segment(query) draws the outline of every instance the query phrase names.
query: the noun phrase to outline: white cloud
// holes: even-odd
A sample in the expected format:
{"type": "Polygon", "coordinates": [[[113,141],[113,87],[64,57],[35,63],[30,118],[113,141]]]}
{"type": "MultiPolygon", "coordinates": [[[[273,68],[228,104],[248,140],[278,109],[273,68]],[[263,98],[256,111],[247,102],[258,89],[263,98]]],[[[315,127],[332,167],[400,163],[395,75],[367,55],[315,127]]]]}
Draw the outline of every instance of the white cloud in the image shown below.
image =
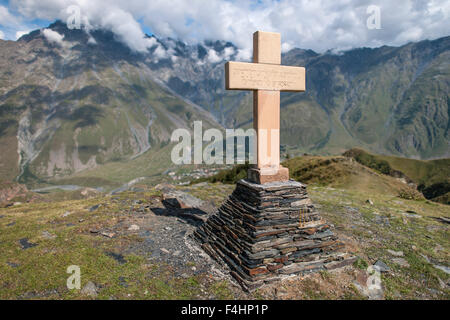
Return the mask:
{"type": "Polygon", "coordinates": [[[206,55],[207,60],[211,63],[217,63],[221,61],[222,61],[222,59],[217,53],[214,49],[209,49],[208,52],[207,57],[206,55]]]}
{"type": "Polygon", "coordinates": [[[17,40],[23,36],[24,35],[28,34],[31,31],[29,30],[20,30],[16,32],[15,35],[16,40],[17,40]]]}
{"type": "Polygon", "coordinates": [[[281,51],[283,52],[287,52],[293,48],[293,46],[291,42],[283,42],[281,45],[281,51]]]}
{"type": "Polygon", "coordinates": [[[14,26],[19,24],[20,20],[21,19],[13,15],[9,12],[8,8],[5,7],[0,5],[0,25],[5,26],[14,26]]]}
{"type": "Polygon", "coordinates": [[[227,47],[224,49],[223,58],[225,60],[226,60],[230,59],[233,54],[235,54],[235,51],[233,47],[227,47]]]}
{"type": "Polygon", "coordinates": [[[163,59],[168,57],[167,51],[160,45],[157,45],[157,46],[153,54],[155,55],[157,59],[163,59]]]}
{"type": "Polygon", "coordinates": [[[42,29],[41,32],[49,42],[54,43],[55,43],[62,46],[63,45],[63,41],[64,35],[62,35],[57,32],[50,29],[42,29]]]}
{"type": "Polygon", "coordinates": [[[0,39],[4,39],[5,35],[4,34],[0,29],[0,39]]]}
{"type": "Polygon", "coordinates": [[[215,50],[213,48],[209,48],[207,51],[206,60],[211,63],[217,63],[225,60],[229,60],[233,54],[234,55],[236,53],[234,48],[232,47],[227,47],[222,51],[224,52],[219,53],[215,50]]]}
{"type": "Polygon", "coordinates": [[[237,55],[237,60],[248,61],[250,61],[252,57],[252,49],[248,48],[244,48],[246,49],[239,49],[237,55]]]}
{"type": "Polygon", "coordinates": [[[190,43],[202,41],[206,39],[231,41],[239,47],[238,56],[250,58],[252,44],[252,33],[257,30],[273,31],[282,33],[283,51],[295,47],[307,48],[322,52],[332,48],[340,49],[365,46],[400,45],[406,42],[449,35],[450,25],[450,2],[446,0],[397,0],[350,0],[340,1],[318,0],[282,0],[278,1],[262,0],[258,2],[247,0],[234,1],[218,0],[170,0],[99,0],[95,1],[77,0],[10,0],[10,6],[15,8],[28,19],[38,18],[51,20],[58,19],[65,21],[69,18],[68,7],[75,4],[80,7],[81,21],[89,21],[93,28],[103,28],[113,31],[117,37],[135,51],[145,51],[153,45],[146,38],[139,23],[146,24],[157,36],[178,38],[190,43]],[[368,30],[366,23],[368,16],[366,8],[372,4],[381,7],[381,30],[368,30]]]}
{"type": "Polygon", "coordinates": [[[88,44],[94,45],[97,44],[97,43],[94,37],[90,36],[88,40],[88,44]]]}

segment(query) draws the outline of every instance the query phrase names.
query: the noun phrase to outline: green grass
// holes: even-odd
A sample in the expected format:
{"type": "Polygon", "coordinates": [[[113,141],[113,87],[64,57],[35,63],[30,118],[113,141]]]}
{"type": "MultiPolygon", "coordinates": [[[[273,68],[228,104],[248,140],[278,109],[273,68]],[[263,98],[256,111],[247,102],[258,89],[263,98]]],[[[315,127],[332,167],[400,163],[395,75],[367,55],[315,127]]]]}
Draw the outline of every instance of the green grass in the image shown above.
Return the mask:
{"type": "Polygon", "coordinates": [[[377,170],[385,174],[391,174],[395,170],[399,171],[403,173],[417,184],[424,184],[428,186],[432,184],[450,179],[450,159],[424,160],[418,160],[406,158],[372,154],[364,150],[355,148],[347,152],[346,155],[354,157],[359,162],[362,164],[377,170]]]}
{"type": "MultiPolygon", "coordinates": [[[[374,193],[403,195],[417,199],[422,199],[421,194],[403,183],[390,176],[379,173],[357,162],[342,156],[304,156],[287,159],[282,164],[289,169],[291,178],[303,183],[334,187],[338,188],[364,191],[369,194],[374,193]]],[[[230,169],[224,170],[213,176],[202,180],[203,181],[227,183],[233,184],[240,179],[246,177],[246,172],[249,165],[238,165],[230,169]]]]}
{"type": "MultiPolygon", "coordinates": [[[[0,210],[0,252],[0,299],[85,299],[80,291],[66,289],[67,271],[68,265],[81,265],[82,285],[92,280],[100,289],[98,299],[192,299],[214,297],[218,299],[231,299],[235,297],[227,281],[211,281],[205,273],[183,279],[174,277],[169,265],[150,263],[141,255],[125,254],[126,263],[121,264],[105,253],[110,252],[119,252],[130,244],[141,240],[136,236],[123,234],[113,238],[92,235],[89,230],[93,228],[107,229],[126,215],[119,207],[121,201],[132,199],[144,199],[161,194],[150,187],[145,193],[124,192],[116,196],[118,202],[110,202],[108,197],[101,196],[90,199],[55,201],[19,205],[0,210]],[[38,245],[22,251],[18,240],[25,238],[38,245]],[[55,239],[46,239],[41,235],[45,231],[57,236],[55,239]],[[97,210],[92,212],[87,209],[98,203],[104,204],[97,210]],[[65,211],[70,211],[72,215],[61,217],[65,211]],[[16,268],[11,267],[8,263],[18,264],[16,268]],[[207,291],[202,294],[200,288],[207,291]]],[[[449,276],[426,261],[422,254],[438,264],[447,265],[450,246],[448,239],[448,227],[433,218],[450,214],[449,207],[438,203],[401,199],[392,194],[367,192],[361,189],[346,189],[310,184],[308,189],[313,202],[319,205],[322,216],[335,226],[340,237],[345,236],[351,245],[347,250],[359,257],[353,268],[341,273],[323,271],[316,277],[308,277],[286,286],[290,298],[303,299],[363,299],[353,285],[352,279],[354,270],[360,272],[380,259],[392,269],[391,273],[381,275],[386,299],[450,299],[449,292],[440,288],[438,278],[445,282],[449,280],[449,276]],[[404,251],[404,257],[411,266],[407,268],[396,265],[387,250],[404,251]],[[407,217],[403,214],[412,210],[422,217],[407,217]],[[376,223],[378,217],[389,220],[389,225],[376,223]],[[366,202],[368,196],[373,200],[373,206],[366,202]],[[348,207],[353,207],[357,211],[348,211],[348,207]]],[[[209,183],[200,185],[181,186],[177,188],[218,206],[235,189],[232,184],[209,183]]],[[[245,297],[253,299],[274,297],[263,289],[245,297]]],[[[195,264],[189,261],[186,266],[190,268],[195,264]]]]}
{"type": "Polygon", "coordinates": [[[308,190],[314,202],[321,205],[321,211],[323,216],[337,227],[340,233],[350,237],[355,243],[354,253],[360,257],[355,263],[354,268],[364,269],[378,260],[382,260],[391,268],[392,272],[382,275],[382,281],[387,299],[426,299],[433,298],[450,299],[450,290],[440,288],[438,278],[446,282],[449,276],[426,261],[422,254],[439,264],[448,265],[448,254],[450,247],[448,239],[448,227],[436,221],[433,217],[450,214],[450,208],[445,205],[428,202],[411,200],[399,200],[399,198],[381,194],[371,194],[374,205],[368,205],[365,201],[368,197],[367,193],[350,190],[334,189],[314,186],[308,190]],[[409,263],[410,267],[402,267],[392,262],[393,256],[388,253],[387,249],[398,251],[403,251],[405,260],[409,263]],[[421,218],[405,218],[403,214],[407,211],[413,211],[419,214],[421,218]],[[388,225],[375,223],[377,216],[385,217],[390,220],[388,225]],[[358,209],[358,214],[348,214],[346,206],[358,209]],[[441,246],[443,250],[435,250],[441,246]]]}
{"type": "Polygon", "coordinates": [[[381,173],[397,177],[406,177],[407,180],[414,182],[428,199],[436,198],[438,202],[449,204],[448,199],[448,195],[450,191],[450,159],[441,159],[425,161],[398,157],[377,155],[366,152],[365,150],[354,148],[344,153],[345,156],[351,157],[360,163],[381,173]]]}
{"type": "MultiPolygon", "coordinates": [[[[98,299],[198,299],[200,292],[200,284],[205,282],[206,275],[201,274],[187,278],[178,278],[174,276],[169,267],[163,264],[149,263],[146,257],[130,254],[124,256],[126,263],[120,263],[106,253],[114,252],[132,242],[142,241],[134,235],[120,235],[111,239],[90,234],[90,228],[113,226],[122,214],[115,203],[107,203],[105,198],[96,198],[87,200],[60,201],[22,205],[0,210],[0,214],[4,216],[0,221],[0,287],[0,299],[84,299],[89,297],[83,295],[80,290],[69,290],[66,286],[67,278],[71,275],[66,272],[69,265],[80,265],[82,287],[90,280],[100,288],[98,299]],[[19,240],[27,237],[30,242],[38,245],[22,251],[19,240]],[[105,203],[97,210],[91,213],[87,208],[100,202],[105,203]],[[53,239],[45,239],[41,234],[46,231],[57,237],[53,239]],[[66,210],[72,213],[66,217],[61,216],[66,210]],[[11,263],[16,264],[15,268],[10,266],[11,263]],[[14,225],[8,226],[13,221],[14,225]]],[[[207,294],[213,294],[220,298],[230,298],[230,292],[223,282],[212,282],[207,288],[207,294]]],[[[132,195],[126,193],[119,195],[126,200],[132,195]]],[[[144,194],[144,198],[158,193],[152,192],[144,194]]]]}

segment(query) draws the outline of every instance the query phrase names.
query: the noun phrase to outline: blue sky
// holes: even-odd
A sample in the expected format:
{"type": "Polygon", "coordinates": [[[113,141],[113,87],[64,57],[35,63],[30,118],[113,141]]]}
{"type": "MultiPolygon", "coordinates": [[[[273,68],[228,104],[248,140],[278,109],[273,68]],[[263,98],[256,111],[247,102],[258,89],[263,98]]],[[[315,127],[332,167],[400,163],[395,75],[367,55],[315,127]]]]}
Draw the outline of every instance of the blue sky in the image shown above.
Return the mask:
{"type": "Polygon", "coordinates": [[[25,32],[45,27],[57,19],[65,21],[69,18],[68,8],[72,6],[79,8],[82,21],[87,21],[92,28],[103,28],[111,30],[128,46],[137,51],[144,50],[149,44],[145,42],[144,34],[154,32],[157,36],[177,38],[189,43],[199,42],[205,40],[220,40],[231,41],[248,54],[251,49],[251,35],[255,30],[274,31],[282,33],[283,51],[289,50],[294,47],[308,48],[320,52],[330,49],[343,50],[361,46],[374,47],[384,45],[401,45],[411,41],[427,40],[450,35],[450,1],[446,0],[334,0],[261,0],[257,1],[245,0],[71,0],[0,0],[0,38],[14,40],[25,32]],[[379,27],[375,28],[368,26],[368,21],[371,17],[367,10],[372,5],[376,5],[379,13],[379,27]]]}
{"type": "MultiPolygon", "coordinates": [[[[3,32],[5,40],[16,40],[16,33],[23,31],[28,31],[44,27],[49,25],[50,21],[42,19],[29,17],[25,19],[17,19],[17,23],[9,24],[4,24],[0,19],[0,32],[3,32]]],[[[13,9],[9,7],[9,0],[0,0],[0,6],[6,7],[11,15],[15,17],[21,17],[20,13],[13,9]]]]}

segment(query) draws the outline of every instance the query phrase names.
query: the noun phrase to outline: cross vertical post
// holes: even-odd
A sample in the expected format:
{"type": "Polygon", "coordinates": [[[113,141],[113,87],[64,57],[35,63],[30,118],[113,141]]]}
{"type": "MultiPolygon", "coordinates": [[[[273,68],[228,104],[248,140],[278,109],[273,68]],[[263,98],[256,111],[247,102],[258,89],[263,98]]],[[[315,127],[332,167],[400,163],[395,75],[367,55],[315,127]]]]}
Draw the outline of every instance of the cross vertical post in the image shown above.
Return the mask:
{"type": "Polygon", "coordinates": [[[298,67],[281,66],[281,37],[279,33],[257,31],[253,35],[253,63],[227,62],[225,66],[226,90],[253,90],[253,126],[257,134],[256,144],[257,156],[257,166],[248,170],[248,180],[260,184],[277,181],[289,181],[289,170],[280,165],[280,91],[305,91],[305,68],[298,67]]]}

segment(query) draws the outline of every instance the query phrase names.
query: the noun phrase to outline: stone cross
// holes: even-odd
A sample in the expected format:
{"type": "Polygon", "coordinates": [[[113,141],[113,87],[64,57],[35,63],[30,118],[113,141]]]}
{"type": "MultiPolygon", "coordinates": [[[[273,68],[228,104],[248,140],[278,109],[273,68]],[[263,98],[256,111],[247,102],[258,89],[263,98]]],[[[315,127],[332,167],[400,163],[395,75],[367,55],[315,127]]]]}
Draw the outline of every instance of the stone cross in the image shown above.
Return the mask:
{"type": "Polygon", "coordinates": [[[290,180],[288,169],[280,166],[280,91],[305,91],[305,67],[281,66],[281,37],[279,33],[257,31],[253,35],[253,63],[233,62],[227,62],[225,66],[225,81],[227,90],[253,90],[253,126],[257,134],[256,144],[257,160],[256,167],[249,170],[248,179],[253,182],[261,184],[269,182],[290,180]]]}

